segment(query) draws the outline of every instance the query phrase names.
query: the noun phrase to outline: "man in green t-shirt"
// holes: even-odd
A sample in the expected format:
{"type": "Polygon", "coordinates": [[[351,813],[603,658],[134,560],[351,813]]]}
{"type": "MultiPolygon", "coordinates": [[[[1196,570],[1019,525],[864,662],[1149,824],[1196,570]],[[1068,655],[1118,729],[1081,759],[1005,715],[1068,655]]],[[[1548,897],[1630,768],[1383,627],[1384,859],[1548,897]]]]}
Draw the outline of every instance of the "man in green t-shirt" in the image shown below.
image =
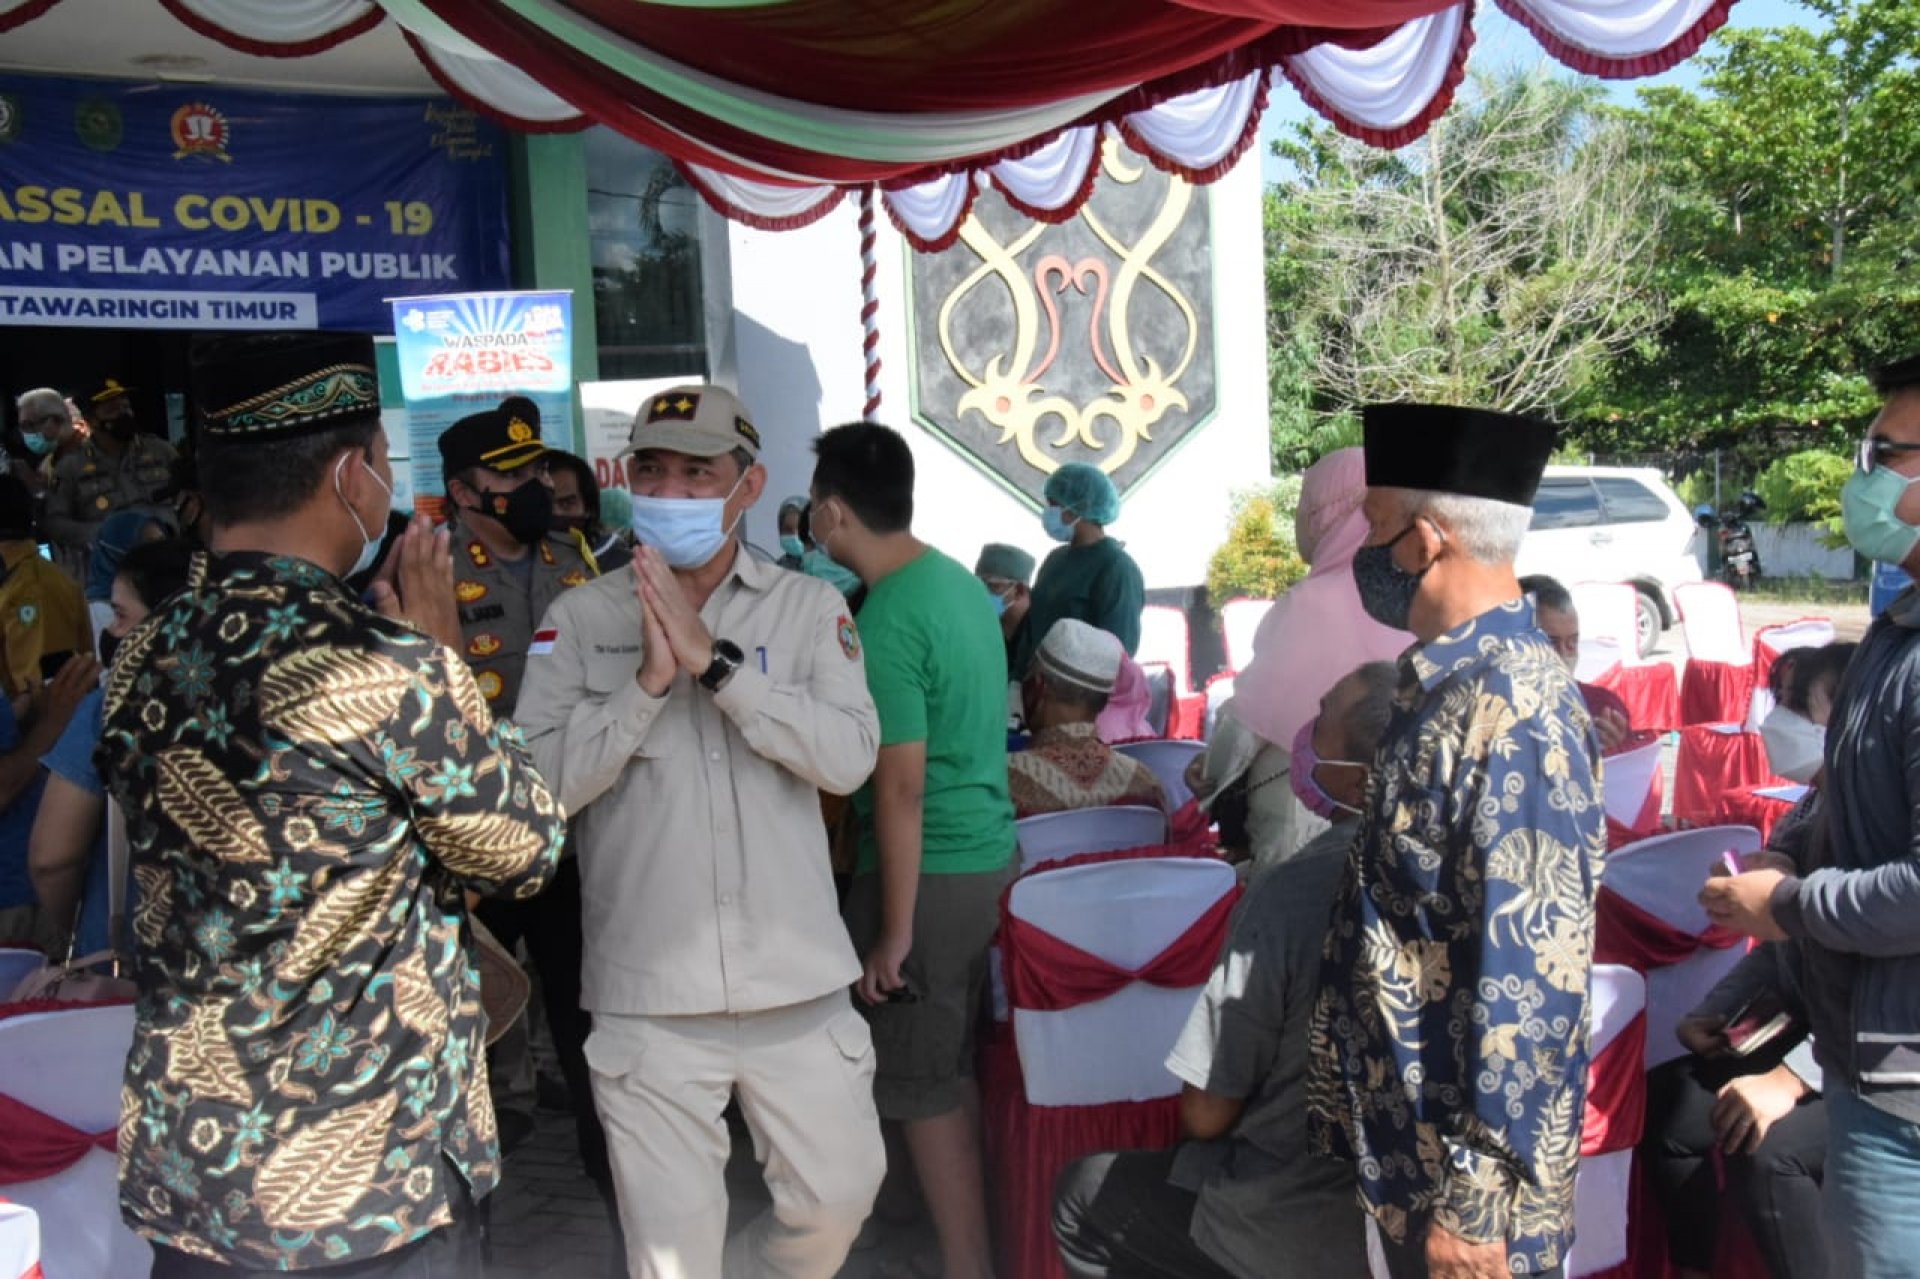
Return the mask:
{"type": "Polygon", "coordinates": [[[873,780],[853,797],[861,831],[858,866],[846,908],[848,929],[865,965],[857,990],[871,1022],[876,1050],[875,1100],[882,1119],[900,1123],[938,1234],[947,1279],[991,1279],[992,1263],[981,1161],[978,1093],[972,1078],[972,1033],[985,997],[988,949],[1016,844],[1006,762],[1006,673],[1003,638],[987,591],[972,572],[912,536],[913,460],[906,442],[889,428],[862,422],[828,431],[817,440],[810,524],[816,546],[859,575],[869,590],[858,620],[869,688],[879,713],[882,740],[873,780]]]}

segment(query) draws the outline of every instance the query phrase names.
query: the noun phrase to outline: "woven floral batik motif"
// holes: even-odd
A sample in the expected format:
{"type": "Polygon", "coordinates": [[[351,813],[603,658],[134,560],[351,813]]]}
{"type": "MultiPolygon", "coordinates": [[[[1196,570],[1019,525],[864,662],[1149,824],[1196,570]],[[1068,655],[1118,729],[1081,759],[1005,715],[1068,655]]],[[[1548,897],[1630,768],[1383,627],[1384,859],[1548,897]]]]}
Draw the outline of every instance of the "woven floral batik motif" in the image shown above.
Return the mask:
{"type": "Polygon", "coordinates": [[[138,1231],[172,1248],[256,1267],[310,1268],[399,1248],[450,1220],[448,1175],[463,1176],[478,1199],[497,1183],[499,1158],[485,1070],[478,977],[468,958],[463,889],[525,897],[540,891],[558,861],[564,818],[510,725],[495,722],[462,659],[417,632],[365,609],[331,574],[301,560],[231,553],[196,559],[192,581],[123,642],[109,677],[100,767],[125,814],[137,891],[136,1031],[123,1095],[119,1145],[123,1210],[138,1231]]]}
{"type": "Polygon", "coordinates": [[[1314,1140],[1321,1152],[1357,1161],[1362,1198],[1390,1239],[1417,1240],[1432,1223],[1473,1242],[1505,1241],[1515,1270],[1547,1270],[1560,1263],[1570,1244],[1587,1066],[1588,996],[1598,869],[1606,845],[1596,739],[1577,688],[1536,625],[1530,604],[1515,600],[1404,656],[1395,709],[1375,767],[1368,805],[1333,911],[1312,1032],[1314,1140]]]}

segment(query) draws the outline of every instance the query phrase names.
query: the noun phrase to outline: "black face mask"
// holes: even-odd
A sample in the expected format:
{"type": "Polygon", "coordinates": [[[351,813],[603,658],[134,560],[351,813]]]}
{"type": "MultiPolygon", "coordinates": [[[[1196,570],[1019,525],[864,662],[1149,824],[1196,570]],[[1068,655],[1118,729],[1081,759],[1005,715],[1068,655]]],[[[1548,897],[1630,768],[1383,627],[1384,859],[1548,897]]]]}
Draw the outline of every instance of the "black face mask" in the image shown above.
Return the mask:
{"type": "Polygon", "coordinates": [[[498,520],[510,536],[523,545],[533,545],[542,539],[553,524],[552,508],[553,494],[547,485],[537,480],[531,480],[508,493],[482,493],[483,506],[470,509],[498,520]]]}
{"type": "Polygon", "coordinates": [[[589,521],[585,515],[553,515],[551,522],[551,530],[557,533],[567,534],[574,532],[584,532],[588,527],[589,521]]]}
{"type": "Polygon", "coordinates": [[[100,421],[99,425],[108,435],[121,440],[129,439],[137,432],[137,419],[131,414],[100,421]]]}
{"type": "Polygon", "coordinates": [[[110,667],[121,638],[108,632],[102,631],[98,639],[99,661],[103,666],[110,667]]]}
{"type": "Polygon", "coordinates": [[[1382,625],[1397,630],[1408,630],[1412,605],[1430,565],[1416,572],[1403,571],[1392,560],[1392,548],[1414,530],[1411,523],[1401,533],[1386,543],[1361,547],[1354,555],[1351,565],[1361,605],[1371,618],[1382,625]]]}

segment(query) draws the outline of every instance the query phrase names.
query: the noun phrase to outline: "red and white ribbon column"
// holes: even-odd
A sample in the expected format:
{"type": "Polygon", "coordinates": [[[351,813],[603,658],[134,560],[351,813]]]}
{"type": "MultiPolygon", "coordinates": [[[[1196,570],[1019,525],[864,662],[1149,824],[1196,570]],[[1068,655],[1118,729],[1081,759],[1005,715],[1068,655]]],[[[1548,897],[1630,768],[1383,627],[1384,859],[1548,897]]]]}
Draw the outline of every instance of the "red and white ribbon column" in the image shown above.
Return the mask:
{"type": "Polygon", "coordinates": [[[867,185],[859,190],[859,222],[862,304],[860,313],[863,331],[863,348],[865,375],[865,398],[862,417],[869,421],[877,419],[882,403],[882,395],[879,381],[882,363],[879,353],[877,278],[877,234],[874,187],[867,185]]]}

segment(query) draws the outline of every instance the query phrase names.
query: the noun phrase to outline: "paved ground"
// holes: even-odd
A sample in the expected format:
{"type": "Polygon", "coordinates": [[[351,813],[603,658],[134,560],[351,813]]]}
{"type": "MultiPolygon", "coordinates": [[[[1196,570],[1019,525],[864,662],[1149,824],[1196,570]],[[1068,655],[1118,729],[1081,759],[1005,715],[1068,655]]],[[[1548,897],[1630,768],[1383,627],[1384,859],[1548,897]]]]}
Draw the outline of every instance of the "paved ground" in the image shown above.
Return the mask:
{"type": "MultiPolygon", "coordinates": [[[[626,1274],[614,1265],[611,1228],[593,1184],[580,1171],[572,1117],[541,1111],[534,1135],[508,1158],[504,1182],[493,1201],[491,1258],[482,1279],[602,1279],[626,1274]]],[[[928,1254],[935,1245],[925,1224],[915,1227],[874,1227],[874,1244],[857,1250],[841,1273],[842,1279],[876,1279],[885,1260],[928,1254]]],[[[736,1132],[734,1156],[726,1174],[734,1207],[734,1226],[742,1225],[767,1205],[767,1195],[744,1132],[736,1132]]]]}

